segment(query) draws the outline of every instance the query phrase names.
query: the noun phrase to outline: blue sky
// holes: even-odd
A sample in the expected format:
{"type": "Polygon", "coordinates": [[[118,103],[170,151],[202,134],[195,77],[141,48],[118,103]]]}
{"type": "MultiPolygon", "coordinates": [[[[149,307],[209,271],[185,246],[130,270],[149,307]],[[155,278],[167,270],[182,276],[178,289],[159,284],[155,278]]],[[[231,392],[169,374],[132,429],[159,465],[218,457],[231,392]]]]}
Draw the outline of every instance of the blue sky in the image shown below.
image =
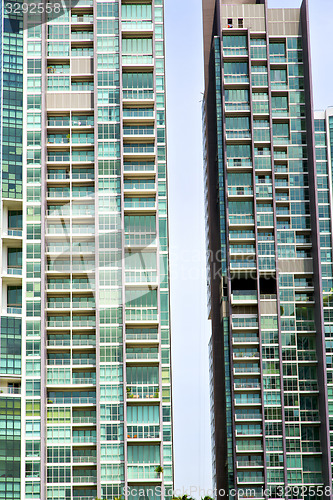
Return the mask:
{"type": "MultiPolygon", "coordinates": [[[[202,24],[201,11],[201,0],[165,0],[166,44],[169,194],[170,235],[172,330],[174,419],[175,489],[195,487],[205,489],[211,488],[211,460],[208,343],[210,335],[210,325],[207,319],[206,294],[205,239],[202,158],[201,102],[203,88],[202,24]]],[[[315,109],[324,109],[333,104],[333,66],[331,56],[333,44],[333,0],[309,0],[315,109]]],[[[269,7],[300,7],[300,0],[268,0],[269,7]]],[[[193,490],[193,497],[204,496],[193,490]]]]}

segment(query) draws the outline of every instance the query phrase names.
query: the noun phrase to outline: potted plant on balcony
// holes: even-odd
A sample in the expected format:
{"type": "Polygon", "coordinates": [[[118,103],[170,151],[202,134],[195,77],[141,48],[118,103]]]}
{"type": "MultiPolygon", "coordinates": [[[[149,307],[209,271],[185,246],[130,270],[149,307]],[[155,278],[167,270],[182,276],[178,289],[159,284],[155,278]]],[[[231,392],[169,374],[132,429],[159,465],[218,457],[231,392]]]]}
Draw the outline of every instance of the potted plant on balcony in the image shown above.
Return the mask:
{"type": "Polygon", "coordinates": [[[127,394],[127,398],[133,398],[134,396],[131,391],[131,387],[127,386],[126,388],[127,394]]]}
{"type": "Polygon", "coordinates": [[[164,470],[162,466],[160,465],[159,465],[155,468],[155,472],[161,477],[163,473],[164,470]]]}

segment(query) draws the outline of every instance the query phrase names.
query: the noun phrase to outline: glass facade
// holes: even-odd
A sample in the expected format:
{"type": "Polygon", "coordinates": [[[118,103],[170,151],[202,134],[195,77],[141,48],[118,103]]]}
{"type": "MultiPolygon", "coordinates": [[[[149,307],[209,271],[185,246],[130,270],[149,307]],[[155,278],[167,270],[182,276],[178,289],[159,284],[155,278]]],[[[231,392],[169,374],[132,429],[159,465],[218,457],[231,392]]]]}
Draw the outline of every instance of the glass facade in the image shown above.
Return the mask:
{"type": "MultiPolygon", "coordinates": [[[[331,173],[328,168],[333,127],[332,116],[313,121],[306,3],[299,9],[268,9],[265,2],[216,3],[216,28],[212,45],[205,39],[206,67],[206,89],[204,106],[207,219],[209,262],[210,316],[212,320],[211,361],[213,396],[214,477],[217,488],[229,491],[235,487],[238,497],[265,498],[285,498],[288,486],[298,498],[308,498],[311,490],[319,498],[321,489],[331,487],[332,479],[328,418],[330,403],[330,296],[332,289],[331,173]],[[222,362],[224,371],[217,368],[222,362]]],[[[207,30],[208,22],[204,13],[204,25],[207,30]]]]}
{"type": "Polygon", "coordinates": [[[163,0],[129,2],[80,0],[63,6],[59,13],[14,14],[7,8],[8,22],[4,22],[3,48],[2,161],[2,249],[1,386],[0,401],[7,445],[6,454],[2,456],[1,499],[86,500],[123,497],[129,498],[172,499],[173,468],[169,294],[164,42],[163,0]]]}

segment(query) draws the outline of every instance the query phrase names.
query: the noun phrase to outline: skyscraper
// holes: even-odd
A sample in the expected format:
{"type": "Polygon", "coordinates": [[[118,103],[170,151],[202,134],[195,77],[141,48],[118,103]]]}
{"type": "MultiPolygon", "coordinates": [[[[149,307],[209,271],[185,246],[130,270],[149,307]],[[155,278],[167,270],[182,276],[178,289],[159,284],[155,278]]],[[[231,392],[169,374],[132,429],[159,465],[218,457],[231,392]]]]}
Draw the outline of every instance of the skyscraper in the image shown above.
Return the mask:
{"type": "Polygon", "coordinates": [[[0,355],[0,499],[89,500],[96,498],[170,499],[173,480],[167,199],[163,0],[75,0],[71,4],[6,2],[3,10],[1,132],[1,332],[0,355]]]}
{"type": "Polygon", "coordinates": [[[332,120],[321,115],[314,123],[307,0],[303,1],[301,9],[269,9],[266,0],[203,0],[205,68],[204,126],[208,244],[208,276],[209,308],[212,325],[211,351],[213,466],[216,486],[244,497],[261,498],[332,497],[332,480],[330,430],[333,426],[331,333],[332,329],[332,224],[331,209],[332,172],[327,161],[331,159],[332,120]]]}

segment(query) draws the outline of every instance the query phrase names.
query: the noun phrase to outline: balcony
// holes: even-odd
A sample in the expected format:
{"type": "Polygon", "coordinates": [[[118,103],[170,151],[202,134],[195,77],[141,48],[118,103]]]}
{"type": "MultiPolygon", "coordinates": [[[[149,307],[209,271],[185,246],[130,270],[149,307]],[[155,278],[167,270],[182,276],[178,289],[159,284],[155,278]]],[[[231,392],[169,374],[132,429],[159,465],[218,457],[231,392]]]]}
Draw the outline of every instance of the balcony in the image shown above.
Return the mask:
{"type": "Polygon", "coordinates": [[[125,274],[125,282],[126,284],[135,283],[156,283],[157,281],[157,271],[155,270],[135,270],[131,271],[126,269],[125,274]]]}
{"type": "Polygon", "coordinates": [[[249,84],[249,76],[247,75],[225,75],[224,78],[224,83],[227,84],[249,84]]]}
{"type": "Polygon", "coordinates": [[[244,303],[242,302],[251,303],[257,303],[258,301],[258,295],[257,291],[245,290],[240,290],[238,291],[233,291],[231,298],[232,304],[235,303],[244,303]]]}
{"type": "Polygon", "coordinates": [[[251,134],[249,130],[227,130],[226,133],[226,138],[227,140],[234,139],[251,139],[251,134]]]}
{"type": "Polygon", "coordinates": [[[128,425],[127,428],[127,433],[128,433],[127,437],[130,439],[160,439],[160,426],[158,425],[128,425]]]}
{"type": "Polygon", "coordinates": [[[139,136],[154,136],[155,130],[153,126],[146,127],[144,126],[124,126],[123,133],[124,137],[139,136]]]}
{"type": "Polygon", "coordinates": [[[71,34],[71,40],[74,41],[93,41],[94,38],[93,33],[92,31],[72,31],[71,34]]]}
{"type": "Polygon", "coordinates": [[[135,210],[146,209],[155,210],[156,208],[156,202],[155,197],[149,198],[131,198],[125,197],[124,202],[124,208],[128,210],[135,210]]]}
{"type": "Polygon", "coordinates": [[[157,348],[127,348],[126,351],[126,361],[158,361],[159,359],[159,353],[157,348]]]}
{"type": "Polygon", "coordinates": [[[157,308],[148,307],[140,308],[132,308],[126,307],[126,321],[140,322],[147,321],[154,321],[154,322],[158,320],[158,312],[157,308]]]}
{"type": "Polygon", "coordinates": [[[236,422],[238,420],[262,420],[262,414],[260,413],[241,413],[237,414],[236,412],[235,418],[236,422]]]}
{"type": "Polygon", "coordinates": [[[125,232],[125,245],[128,246],[140,246],[147,247],[151,245],[156,245],[156,233],[146,232],[148,233],[140,232],[125,232]]]}
{"type": "Polygon", "coordinates": [[[259,382],[248,382],[244,383],[242,382],[238,382],[236,378],[234,385],[235,389],[260,389],[260,387],[261,387],[259,382]]]}
{"type": "Polygon", "coordinates": [[[6,236],[11,237],[17,237],[22,238],[22,228],[17,228],[9,227],[6,232],[6,236]]]}
{"type": "Polygon", "coordinates": [[[237,215],[229,215],[229,225],[242,225],[240,226],[247,225],[253,225],[254,223],[254,217],[250,215],[241,215],[243,216],[237,215]]]}
{"type": "Polygon", "coordinates": [[[122,31],[141,31],[145,32],[154,30],[153,29],[153,25],[152,20],[148,19],[149,20],[132,20],[122,19],[122,21],[121,25],[122,31]]]}
{"type": "Polygon", "coordinates": [[[77,15],[79,14],[75,14],[71,16],[71,23],[74,24],[82,23],[83,24],[89,24],[93,23],[93,15],[87,14],[77,15]]]}
{"type": "Polygon", "coordinates": [[[79,476],[74,475],[73,478],[73,483],[92,483],[96,484],[97,482],[97,477],[96,475],[90,476],[89,475],[79,476]]]}
{"type": "MultiPolygon", "coordinates": [[[[152,108],[124,108],[123,111],[123,117],[126,118],[149,118],[153,119],[155,115],[154,113],[154,109],[152,108]]],[[[153,129],[154,131],[154,126],[153,129]]]]}
{"type": "Polygon", "coordinates": [[[149,54],[129,54],[123,53],[122,58],[122,62],[123,66],[128,65],[140,65],[138,66],[145,65],[143,66],[149,65],[153,65],[154,61],[153,56],[149,54]]]}
{"type": "Polygon", "coordinates": [[[239,468],[241,468],[246,467],[244,468],[252,467],[256,468],[259,467],[263,467],[264,465],[263,461],[260,458],[259,460],[245,461],[237,461],[237,467],[239,468]]]}
{"type": "Polygon", "coordinates": [[[159,386],[143,385],[128,385],[126,389],[127,391],[127,400],[138,399],[158,399],[159,397],[159,386]]]}
{"type": "Polygon", "coordinates": [[[91,357],[86,357],[88,358],[81,357],[83,358],[73,358],[72,361],[73,366],[88,366],[86,365],[92,366],[96,366],[96,359],[91,357]]]}
{"type": "MultiPolygon", "coordinates": [[[[56,405],[60,404],[71,405],[88,405],[92,404],[95,405],[96,403],[96,397],[62,397],[60,396],[56,397],[52,397],[48,396],[47,403],[48,405],[52,405],[52,404],[56,405]]],[[[74,435],[73,438],[73,442],[75,442],[74,439],[74,435]]],[[[95,439],[96,441],[96,436],[95,439]]]]}
{"type": "Polygon", "coordinates": [[[22,313],[22,306],[14,306],[8,305],[7,308],[7,314],[12,315],[21,315],[22,313]]]}
{"type": "Polygon", "coordinates": [[[124,190],[139,191],[144,191],[148,190],[151,191],[155,191],[156,189],[156,184],[154,180],[140,180],[142,179],[135,180],[129,179],[125,179],[124,186],[124,190]]]}
{"type": "Polygon", "coordinates": [[[9,387],[0,387],[0,397],[2,396],[6,396],[10,395],[12,396],[21,395],[21,387],[13,387],[7,386],[9,387]]]}
{"type": "Polygon", "coordinates": [[[97,441],[96,435],[79,435],[73,434],[72,438],[72,442],[75,444],[95,444],[97,441]]]}
{"type": "Polygon", "coordinates": [[[6,273],[7,275],[16,276],[21,276],[22,274],[22,267],[20,266],[7,266],[6,273]]]}
{"type": "Polygon", "coordinates": [[[90,416],[73,416],[72,420],[73,424],[95,424],[96,422],[96,417],[90,416]]]}
{"type": "Polygon", "coordinates": [[[156,467],[160,464],[150,465],[134,465],[128,464],[127,471],[128,469],[128,479],[129,481],[136,480],[155,480],[162,481],[161,474],[155,472],[156,467]]]}
{"type": "Polygon", "coordinates": [[[155,153],[155,148],[154,144],[143,145],[137,144],[124,144],[123,148],[125,156],[126,155],[143,155],[141,156],[148,155],[154,155],[155,153]]]}
{"type": "Polygon", "coordinates": [[[248,55],[248,51],[246,47],[223,47],[223,56],[227,57],[230,56],[235,57],[233,56],[238,56],[247,57],[248,55]]]}
{"type": "Polygon", "coordinates": [[[256,329],[258,328],[258,318],[250,315],[246,315],[240,316],[233,315],[232,318],[232,328],[235,329],[247,329],[251,328],[256,329]]]}
{"type": "Polygon", "coordinates": [[[234,374],[259,374],[260,372],[259,364],[253,364],[253,366],[242,365],[234,366],[234,374]]]}
{"type": "Polygon", "coordinates": [[[228,162],[227,166],[229,167],[227,168],[252,168],[252,162],[250,158],[228,158],[227,162],[228,162]]]}
{"type": "Polygon", "coordinates": [[[240,343],[259,343],[259,339],[258,335],[248,334],[249,335],[243,334],[234,334],[233,337],[232,342],[233,340],[233,344],[240,343]]]}
{"type": "Polygon", "coordinates": [[[158,332],[153,330],[151,332],[148,328],[147,330],[143,329],[132,329],[128,330],[127,328],[126,333],[126,341],[130,342],[133,341],[158,341],[158,332]]]}
{"type": "MultiPolygon", "coordinates": [[[[97,464],[97,458],[95,455],[91,456],[86,454],[82,456],[78,455],[74,455],[73,458],[73,463],[75,464],[90,463],[97,464]]],[[[76,496],[75,499],[77,498],[76,496]]]]}
{"type": "Polygon", "coordinates": [[[253,196],[253,191],[252,187],[240,186],[236,187],[228,187],[228,195],[231,196],[237,196],[235,197],[244,196],[253,196]]]}
{"type": "Polygon", "coordinates": [[[153,89],[124,89],[123,92],[123,99],[126,100],[153,100],[154,98],[154,93],[153,89]]]}

